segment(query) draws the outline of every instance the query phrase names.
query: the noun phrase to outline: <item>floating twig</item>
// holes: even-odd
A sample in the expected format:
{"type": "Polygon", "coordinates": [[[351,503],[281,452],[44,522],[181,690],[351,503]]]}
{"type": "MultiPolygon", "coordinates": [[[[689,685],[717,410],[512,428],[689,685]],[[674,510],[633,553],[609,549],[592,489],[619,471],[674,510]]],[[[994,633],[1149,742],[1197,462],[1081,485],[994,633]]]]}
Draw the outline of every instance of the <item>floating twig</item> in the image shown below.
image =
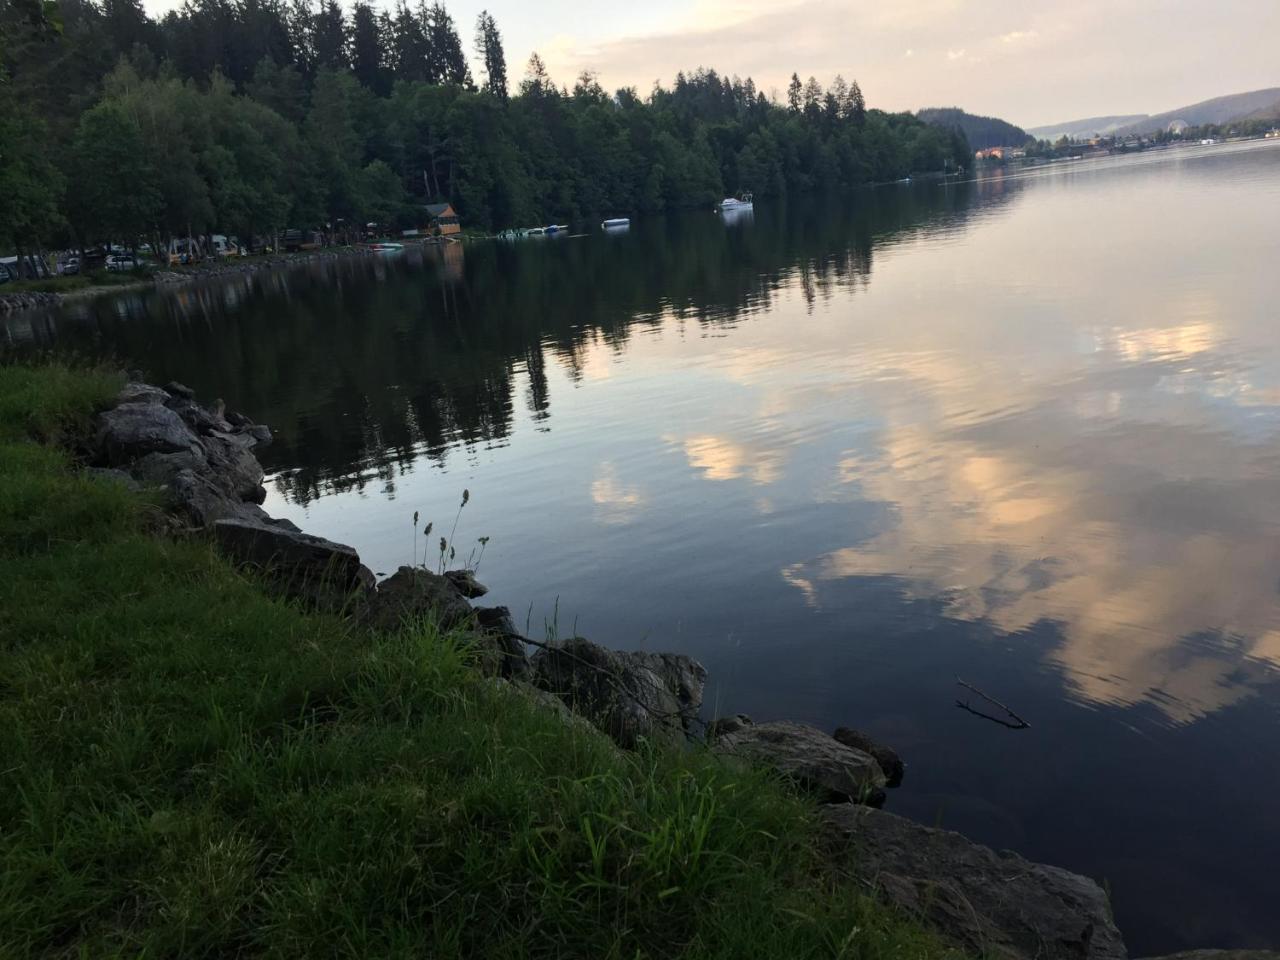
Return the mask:
{"type": "Polygon", "coordinates": [[[1030,727],[1029,723],[1005,704],[993,698],[971,684],[957,677],[957,684],[973,692],[989,703],[1001,709],[1012,720],[1008,720],[985,713],[970,706],[968,702],[957,699],[956,706],[975,715],[1011,729],[1026,729],[1030,727]]]}

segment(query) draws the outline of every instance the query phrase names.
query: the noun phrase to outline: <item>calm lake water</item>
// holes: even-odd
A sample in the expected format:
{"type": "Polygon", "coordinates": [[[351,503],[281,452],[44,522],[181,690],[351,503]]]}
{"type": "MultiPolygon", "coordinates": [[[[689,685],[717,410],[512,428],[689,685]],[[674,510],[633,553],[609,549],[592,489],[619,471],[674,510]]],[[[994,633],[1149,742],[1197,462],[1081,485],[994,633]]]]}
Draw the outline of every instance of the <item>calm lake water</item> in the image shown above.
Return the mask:
{"type": "Polygon", "coordinates": [[[628,233],[462,246],[334,263],[79,306],[55,316],[22,316],[0,328],[10,342],[113,355],[161,380],[175,378],[273,426],[279,441],[267,451],[271,512],[355,547],[384,574],[414,558],[413,511],[448,532],[464,487],[472,495],[457,527],[462,554],[487,535],[480,578],[538,634],[546,621],[616,647],[686,651],[710,669],[706,711],[860,726],[900,749],[910,768],[887,808],[1105,880],[1134,956],[1187,947],[1280,945],[1280,415],[1280,145],[1254,143],[1097,162],[972,183],[884,188],[841,200],[758,206],[753,216],[729,221],[709,212],[640,221],[628,233]],[[955,708],[958,675],[1014,708],[1032,727],[1014,731],[955,708]]]}

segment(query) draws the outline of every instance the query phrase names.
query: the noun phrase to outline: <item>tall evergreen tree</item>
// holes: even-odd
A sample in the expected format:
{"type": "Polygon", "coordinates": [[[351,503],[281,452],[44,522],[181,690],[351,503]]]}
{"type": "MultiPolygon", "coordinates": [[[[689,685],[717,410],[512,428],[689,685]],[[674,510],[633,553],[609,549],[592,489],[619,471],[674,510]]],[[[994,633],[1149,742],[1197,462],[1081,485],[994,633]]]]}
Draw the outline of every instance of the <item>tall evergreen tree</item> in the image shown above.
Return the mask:
{"type": "Polygon", "coordinates": [[[431,79],[428,74],[428,41],[420,20],[402,0],[395,12],[390,58],[396,79],[408,81],[426,81],[431,79]]]}
{"type": "Polygon", "coordinates": [[[787,99],[788,107],[794,114],[800,111],[802,103],[802,85],[797,73],[793,73],[788,86],[787,99]]]}
{"type": "Polygon", "coordinates": [[[352,70],[358,81],[368,89],[383,96],[388,92],[383,61],[383,42],[380,33],[380,23],[373,9],[368,3],[361,0],[354,8],[352,17],[350,57],[352,70]]]}
{"type": "Polygon", "coordinates": [[[436,2],[427,10],[426,27],[429,45],[432,77],[436,82],[450,83],[467,88],[471,87],[471,78],[462,44],[451,17],[442,3],[436,2]]]}
{"type": "Polygon", "coordinates": [[[314,52],[314,65],[316,69],[339,69],[348,66],[347,37],[345,14],[338,0],[321,0],[319,8],[314,15],[312,33],[314,52]]]}
{"type": "Polygon", "coordinates": [[[494,19],[487,10],[481,12],[477,20],[476,47],[484,65],[485,77],[484,89],[505,102],[508,96],[508,85],[504,51],[500,34],[494,19]]]}
{"type": "Polygon", "coordinates": [[[535,96],[542,96],[555,93],[555,88],[549,76],[544,62],[536,51],[531,54],[527,64],[525,77],[521,85],[521,94],[531,94],[535,96]]]}
{"type": "Polygon", "coordinates": [[[848,108],[848,115],[858,126],[862,126],[866,119],[866,108],[864,96],[856,79],[851,82],[849,89],[848,108]]]}

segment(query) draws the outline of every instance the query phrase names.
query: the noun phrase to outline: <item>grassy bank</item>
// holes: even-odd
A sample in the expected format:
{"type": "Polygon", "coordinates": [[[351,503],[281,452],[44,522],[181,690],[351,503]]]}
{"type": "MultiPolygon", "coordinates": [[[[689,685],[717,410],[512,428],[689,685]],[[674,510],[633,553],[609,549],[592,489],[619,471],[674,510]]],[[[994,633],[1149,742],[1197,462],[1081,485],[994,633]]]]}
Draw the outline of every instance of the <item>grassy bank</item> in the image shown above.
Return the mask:
{"type": "Polygon", "coordinates": [[[144,269],[117,272],[103,269],[84,274],[61,275],[36,279],[11,281],[0,286],[0,294],[41,292],[54,293],[79,293],[99,289],[110,289],[152,282],[151,271],[144,269]]]}
{"type": "Polygon", "coordinates": [[[172,541],[146,533],[154,508],[123,489],[86,479],[57,445],[119,386],[111,375],[0,366],[0,956],[541,957],[933,957],[943,953],[937,941],[819,869],[808,803],[763,776],[725,769],[699,751],[665,750],[626,755],[470,668],[467,638],[421,622],[392,637],[372,636],[273,599],[200,541],[172,541]]]}

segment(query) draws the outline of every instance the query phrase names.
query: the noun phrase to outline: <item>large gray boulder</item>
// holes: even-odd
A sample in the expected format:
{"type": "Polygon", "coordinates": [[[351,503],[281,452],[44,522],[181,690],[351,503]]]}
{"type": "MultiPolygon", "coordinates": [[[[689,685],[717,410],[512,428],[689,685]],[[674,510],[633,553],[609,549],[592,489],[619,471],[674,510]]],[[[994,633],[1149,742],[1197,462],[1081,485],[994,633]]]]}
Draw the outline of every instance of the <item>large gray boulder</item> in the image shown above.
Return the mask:
{"type": "Polygon", "coordinates": [[[491,667],[499,676],[510,679],[523,679],[528,675],[530,668],[525,639],[516,628],[507,606],[475,607],[473,611],[479,647],[485,660],[491,661],[491,667]]]}
{"type": "Polygon", "coordinates": [[[132,403],[164,403],[170,399],[170,394],[161,388],[145,383],[130,380],[117,395],[116,401],[117,405],[132,403]]]}
{"type": "Polygon", "coordinates": [[[220,402],[212,410],[202,406],[193,399],[193,395],[175,395],[165,401],[165,405],[179,415],[192,430],[201,435],[216,431],[229,432],[234,429],[232,425],[225,417],[220,402]]]}
{"type": "Polygon", "coordinates": [[[393,632],[414,621],[433,614],[444,628],[449,628],[465,623],[472,614],[471,607],[449,579],[421,568],[402,566],[394,575],[377,584],[376,590],[368,598],[358,617],[366,627],[383,632],[393,632]]]}
{"type": "Polygon", "coordinates": [[[839,864],[872,886],[883,901],[923,919],[971,954],[1010,960],[1123,960],[1128,955],[1120,933],[1112,920],[1106,894],[1094,881],[1061,868],[1034,863],[1010,852],[996,852],[953,832],[929,828],[890,813],[852,804],[822,807],[821,816],[839,864]]]}
{"type": "Polygon", "coordinates": [[[212,524],[214,537],[219,546],[232,557],[265,572],[291,595],[328,605],[351,594],[366,591],[373,586],[373,576],[361,563],[357,552],[351,547],[297,531],[292,525],[252,519],[219,519],[212,524]]]}
{"type": "Polygon", "coordinates": [[[892,788],[901,785],[905,771],[905,764],[895,750],[875,740],[863,732],[848,727],[838,727],[832,734],[832,738],[846,746],[859,750],[873,756],[887,777],[887,786],[892,788]]]}
{"type": "Polygon", "coordinates": [[[785,776],[819,792],[826,800],[843,801],[882,802],[886,776],[875,758],[863,751],[840,743],[812,725],[790,721],[754,723],[740,721],[730,725],[717,725],[718,732],[713,742],[715,751],[774,768],[785,776]]]}
{"type": "Polygon", "coordinates": [[[214,430],[204,437],[204,442],[209,472],[217,484],[232,498],[261,504],[265,499],[267,493],[262,485],[264,470],[252,452],[256,442],[253,437],[242,433],[235,434],[214,430]]]}
{"type": "Polygon", "coordinates": [[[1241,949],[1195,949],[1167,955],[1153,960],[1280,960],[1280,952],[1269,950],[1241,949]]]}
{"type": "Polygon", "coordinates": [[[446,570],[443,576],[451,581],[462,596],[468,599],[476,599],[488,594],[488,588],[476,580],[474,572],[468,569],[446,570]]]}
{"type": "Polygon", "coordinates": [[[96,444],[102,464],[112,467],[121,467],[150,454],[203,453],[203,445],[179,415],[158,402],[141,401],[121,404],[98,415],[96,444]]]}
{"type": "Polygon", "coordinates": [[[583,638],[573,638],[544,647],[532,658],[532,683],[558,696],[569,708],[586,717],[625,748],[634,748],[643,738],[678,736],[685,731],[700,707],[707,671],[696,661],[684,655],[613,651],[583,638]]]}

